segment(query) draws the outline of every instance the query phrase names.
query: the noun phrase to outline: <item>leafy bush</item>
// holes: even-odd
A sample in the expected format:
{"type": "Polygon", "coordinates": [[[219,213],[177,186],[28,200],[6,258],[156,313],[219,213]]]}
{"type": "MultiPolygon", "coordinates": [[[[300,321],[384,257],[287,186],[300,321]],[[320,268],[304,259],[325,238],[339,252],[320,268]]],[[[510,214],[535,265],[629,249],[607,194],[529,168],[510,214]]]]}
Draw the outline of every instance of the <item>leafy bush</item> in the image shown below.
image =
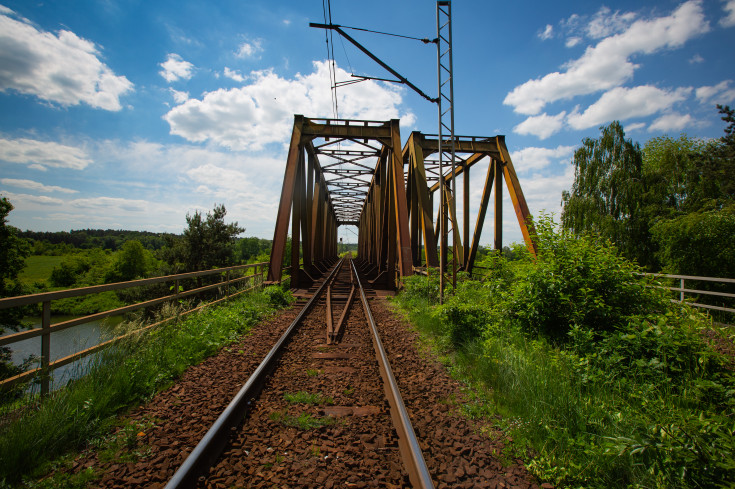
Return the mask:
{"type": "Polygon", "coordinates": [[[427,302],[430,304],[437,304],[439,300],[439,280],[437,275],[433,274],[428,277],[417,275],[408,276],[404,278],[402,284],[403,288],[402,293],[403,300],[412,301],[418,301],[427,302]]]}
{"type": "Polygon", "coordinates": [[[663,295],[636,274],[641,271],[639,267],[622,257],[611,243],[594,236],[576,236],[568,231],[558,230],[551,219],[542,219],[537,225],[539,251],[537,259],[532,266],[525,267],[524,272],[512,286],[508,298],[508,311],[524,330],[540,334],[561,342],[568,340],[567,333],[575,326],[598,333],[613,330],[624,325],[631,315],[662,311],[667,302],[663,295]]]}
{"type": "Polygon", "coordinates": [[[263,293],[271,306],[280,308],[288,306],[294,302],[294,298],[290,291],[278,286],[269,286],[264,289],[263,293]]]}
{"type": "Polygon", "coordinates": [[[493,400],[490,409],[505,414],[504,426],[511,432],[516,456],[534,455],[527,467],[542,479],[563,487],[731,487],[735,482],[735,425],[731,422],[735,406],[735,381],[731,361],[714,352],[704,338],[703,329],[711,327],[706,318],[682,303],[672,303],[639,273],[639,267],[621,258],[614,247],[593,236],[576,237],[556,229],[552,221],[544,219],[537,225],[540,252],[535,260],[527,255],[511,262],[498,255],[489,258],[485,281],[462,281],[441,306],[426,300],[425,290],[432,290],[426,277],[411,278],[397,300],[418,327],[438,340],[434,344],[447,348],[456,364],[453,370],[493,400]]]}
{"type": "Polygon", "coordinates": [[[491,296],[481,283],[468,280],[459,283],[453,294],[448,294],[443,305],[437,307],[435,313],[443,327],[443,332],[452,345],[459,347],[465,346],[480,337],[492,322],[492,315],[488,313],[492,311],[491,296]]]}

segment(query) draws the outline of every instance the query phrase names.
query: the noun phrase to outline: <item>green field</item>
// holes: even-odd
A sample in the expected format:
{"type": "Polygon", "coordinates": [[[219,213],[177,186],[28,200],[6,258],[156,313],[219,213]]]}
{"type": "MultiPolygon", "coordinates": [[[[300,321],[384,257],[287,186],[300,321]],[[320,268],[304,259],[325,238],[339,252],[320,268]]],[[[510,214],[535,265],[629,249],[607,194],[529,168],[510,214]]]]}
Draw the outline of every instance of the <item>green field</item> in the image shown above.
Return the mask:
{"type": "Polygon", "coordinates": [[[53,269],[62,262],[63,256],[56,256],[34,255],[28,257],[26,260],[26,266],[19,275],[19,278],[23,284],[28,285],[32,284],[36,282],[41,282],[46,285],[53,269]]]}

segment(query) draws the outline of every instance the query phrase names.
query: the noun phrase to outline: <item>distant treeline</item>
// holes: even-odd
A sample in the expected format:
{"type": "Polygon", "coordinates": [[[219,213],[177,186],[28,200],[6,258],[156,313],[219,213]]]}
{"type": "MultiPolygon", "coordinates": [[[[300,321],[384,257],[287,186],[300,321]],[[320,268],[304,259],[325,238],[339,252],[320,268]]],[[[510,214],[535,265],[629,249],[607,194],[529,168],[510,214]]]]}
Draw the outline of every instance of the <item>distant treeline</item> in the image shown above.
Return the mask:
{"type": "Polygon", "coordinates": [[[85,229],[56,232],[18,231],[18,236],[32,241],[34,254],[53,254],[61,248],[91,249],[98,248],[117,252],[127,240],[138,240],[147,250],[158,250],[167,245],[167,237],[174,238],[181,236],[171,233],[158,233],[143,231],[85,229]]]}
{"type": "MultiPolygon", "coordinates": [[[[101,249],[111,251],[119,251],[127,241],[135,240],[141,243],[145,249],[152,251],[158,251],[168,246],[176,240],[181,238],[182,234],[166,233],[158,233],[146,231],[87,229],[55,232],[18,231],[18,236],[29,241],[31,245],[31,253],[35,255],[63,255],[78,250],[101,249]]],[[[271,240],[254,237],[235,238],[235,256],[240,260],[246,261],[259,255],[269,255],[271,248],[271,240]]]]}

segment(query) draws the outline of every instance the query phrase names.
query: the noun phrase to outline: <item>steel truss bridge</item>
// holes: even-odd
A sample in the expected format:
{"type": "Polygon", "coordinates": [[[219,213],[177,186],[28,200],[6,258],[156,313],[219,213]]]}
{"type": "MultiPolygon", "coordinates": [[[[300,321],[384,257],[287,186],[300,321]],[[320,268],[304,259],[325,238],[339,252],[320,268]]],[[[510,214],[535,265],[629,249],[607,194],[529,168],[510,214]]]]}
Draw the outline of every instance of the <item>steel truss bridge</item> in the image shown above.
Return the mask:
{"type": "MultiPolygon", "coordinates": [[[[400,279],[417,271],[439,267],[441,259],[447,270],[449,234],[452,239],[452,267],[457,270],[472,271],[492,190],[494,194],[494,248],[502,249],[502,182],[506,183],[525,242],[530,252],[535,255],[536,247],[529,211],[503,136],[482,137],[455,136],[453,141],[457,158],[453,176],[451,167],[444,165],[442,175],[435,157],[439,150],[439,136],[412,132],[402,147],[398,120],[380,121],[336,119],[318,119],[295,115],[276,223],[268,277],[268,281],[280,281],[290,227],[292,240],[290,262],[292,288],[307,287],[324,273],[338,255],[337,229],[341,224],[358,226],[358,255],[373,286],[394,289],[400,279]],[[489,163],[474,231],[470,232],[470,169],[487,156],[489,163]],[[462,199],[453,196],[450,181],[462,175],[462,199]],[[434,216],[434,203],[437,197],[444,208],[444,227],[434,216]],[[458,210],[461,206],[463,220],[461,228],[458,210]]],[[[444,137],[443,148],[449,143],[444,137]]]]}

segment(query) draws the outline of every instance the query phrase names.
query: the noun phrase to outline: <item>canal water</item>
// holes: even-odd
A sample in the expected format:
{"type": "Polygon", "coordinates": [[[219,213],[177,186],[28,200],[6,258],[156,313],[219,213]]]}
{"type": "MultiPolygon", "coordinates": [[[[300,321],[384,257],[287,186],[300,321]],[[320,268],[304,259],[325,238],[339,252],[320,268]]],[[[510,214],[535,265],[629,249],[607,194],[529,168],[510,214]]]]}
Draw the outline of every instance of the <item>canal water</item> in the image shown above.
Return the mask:
{"type": "MultiPolygon", "coordinates": [[[[113,337],[113,328],[122,322],[122,316],[114,316],[101,320],[93,321],[62,330],[51,334],[50,350],[51,362],[96,345],[113,337]]],[[[33,354],[38,358],[29,368],[39,367],[41,350],[41,336],[27,339],[8,345],[12,352],[12,363],[19,365],[33,354]]],[[[54,389],[60,388],[67,382],[84,374],[85,367],[96,355],[91,355],[54,370],[52,374],[52,384],[54,389]]],[[[56,315],[51,318],[51,325],[76,318],[76,316],[60,316],[56,315]]],[[[41,317],[35,318],[25,318],[27,323],[32,323],[34,328],[41,328],[41,317]]],[[[12,334],[7,330],[4,334],[12,334]]]]}

